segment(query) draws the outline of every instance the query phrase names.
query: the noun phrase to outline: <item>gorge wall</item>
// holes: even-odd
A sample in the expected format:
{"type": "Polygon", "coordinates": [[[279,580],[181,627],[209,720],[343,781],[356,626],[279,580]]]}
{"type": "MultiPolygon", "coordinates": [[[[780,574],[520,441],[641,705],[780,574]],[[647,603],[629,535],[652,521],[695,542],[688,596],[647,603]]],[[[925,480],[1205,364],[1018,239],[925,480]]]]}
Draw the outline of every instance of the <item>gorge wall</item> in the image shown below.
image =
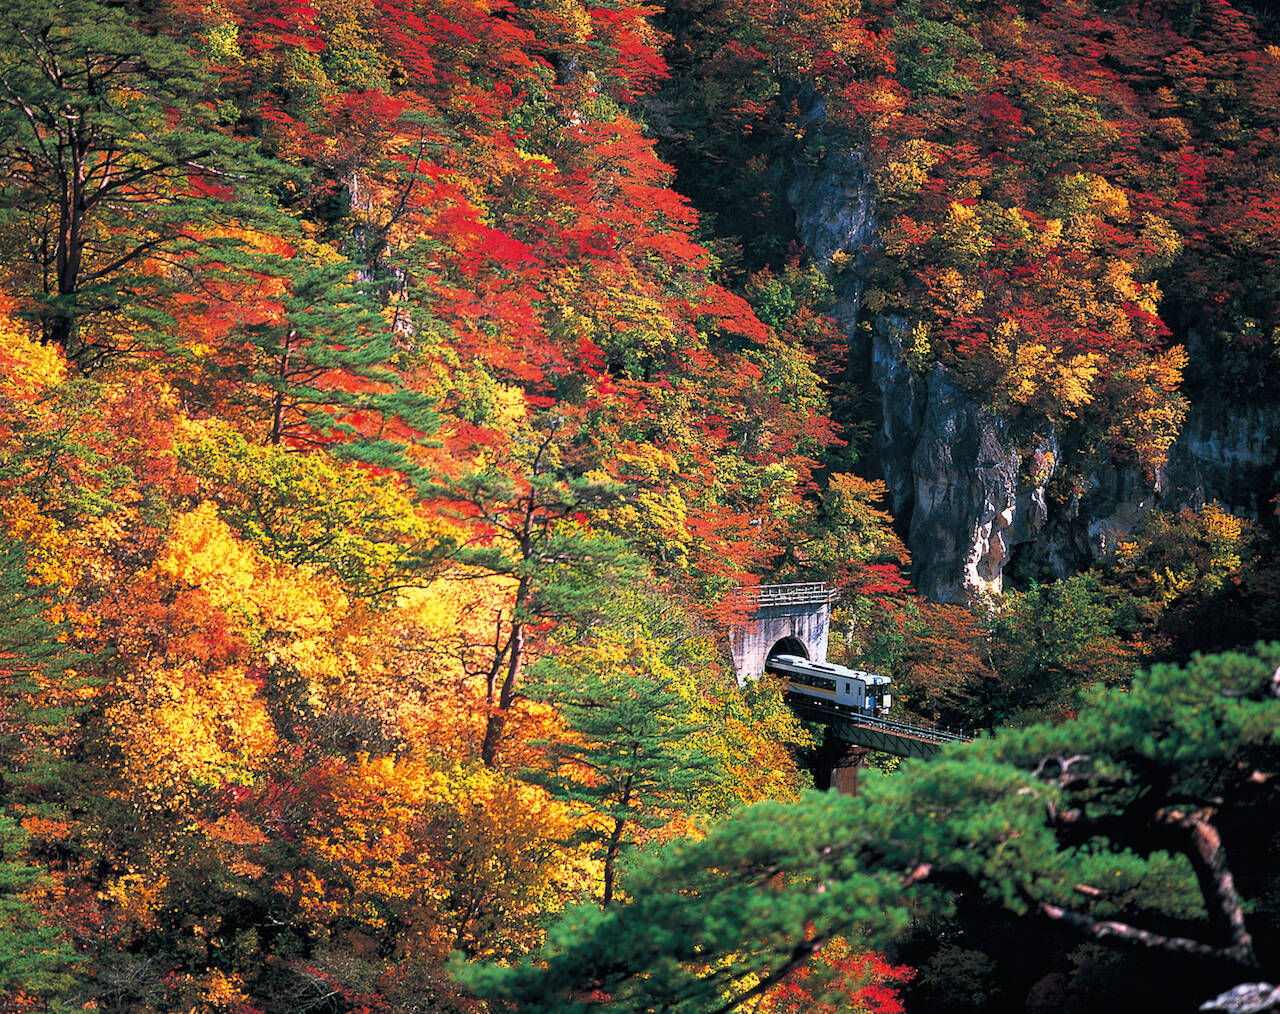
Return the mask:
{"type": "Polygon", "coordinates": [[[797,235],[819,262],[830,263],[839,253],[848,257],[835,281],[838,300],[831,313],[849,336],[851,354],[862,362],[878,407],[870,456],[886,480],[891,508],[912,554],[914,584],[930,600],[955,602],[1002,590],[1006,571],[1015,559],[1031,573],[1065,576],[1104,556],[1153,508],[1198,507],[1215,500],[1240,516],[1257,518],[1277,510],[1270,499],[1280,491],[1280,405],[1192,405],[1165,467],[1148,480],[1136,466],[1118,466],[1099,454],[1064,462],[1064,452],[1050,422],[1034,434],[1018,434],[959,388],[941,365],[920,376],[907,365],[902,348],[903,321],[884,316],[859,329],[865,281],[863,249],[875,239],[874,191],[867,162],[857,146],[832,146],[818,165],[796,163],[781,185],[795,214],[797,235]],[[1060,481],[1067,466],[1076,477],[1070,485],[1060,481]]]}

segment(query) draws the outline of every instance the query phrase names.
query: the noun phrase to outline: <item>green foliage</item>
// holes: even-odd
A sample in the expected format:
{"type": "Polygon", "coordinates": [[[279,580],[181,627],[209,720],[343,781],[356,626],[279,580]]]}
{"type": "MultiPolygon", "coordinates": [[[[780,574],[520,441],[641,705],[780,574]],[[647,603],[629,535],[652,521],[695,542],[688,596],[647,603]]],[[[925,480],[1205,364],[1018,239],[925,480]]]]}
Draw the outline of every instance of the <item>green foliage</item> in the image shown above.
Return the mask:
{"type": "Polygon", "coordinates": [[[14,436],[0,452],[0,476],[37,504],[44,513],[65,523],[105,517],[117,512],[123,492],[134,480],[129,467],[106,451],[111,439],[102,411],[102,386],[91,379],[77,378],[65,382],[44,393],[41,404],[16,419],[14,436]]]}
{"type": "Polygon", "coordinates": [[[31,763],[33,753],[41,750],[40,734],[51,735],[68,713],[42,703],[46,681],[53,680],[68,667],[71,656],[63,642],[66,633],[45,619],[47,589],[33,587],[27,574],[25,549],[20,543],[11,543],[0,549],[0,665],[4,680],[0,698],[3,702],[6,725],[3,741],[3,753],[11,782],[16,778],[28,787],[27,779],[18,774],[31,763]]]}
{"type": "Polygon", "coordinates": [[[852,473],[829,474],[819,495],[816,514],[812,528],[814,539],[806,548],[806,554],[817,573],[824,575],[856,572],[859,563],[892,566],[906,564],[910,555],[892,528],[892,516],[882,507],[888,494],[884,481],[867,481],[852,473]]]}
{"type": "Polygon", "coordinates": [[[1164,607],[1178,599],[1203,599],[1222,591],[1230,578],[1242,571],[1246,558],[1254,556],[1259,538],[1255,524],[1232,515],[1215,502],[1197,511],[1185,509],[1173,515],[1155,512],[1145,521],[1136,539],[1120,544],[1109,568],[1112,579],[1128,583],[1130,591],[1152,599],[1164,607]]]}
{"type": "Polygon", "coordinates": [[[992,720],[991,697],[1000,692],[988,658],[988,632],[982,611],[958,605],[930,603],[914,596],[886,606],[864,596],[838,606],[833,618],[833,630],[842,633],[830,657],[850,666],[892,675],[894,683],[894,707],[900,714],[916,715],[947,728],[965,730],[979,729],[992,720]]]}
{"type": "Polygon", "coordinates": [[[916,993],[927,997],[940,1010],[982,1009],[992,1004],[1003,991],[998,975],[998,966],[993,958],[981,950],[962,947],[952,943],[944,943],[921,969],[916,993]]]}
{"type": "Polygon", "coordinates": [[[708,726],[701,740],[719,761],[723,774],[700,801],[713,818],[721,818],[749,803],[765,798],[791,799],[812,783],[808,773],[801,767],[798,758],[815,743],[809,728],[799,720],[785,700],[781,687],[774,681],[759,680],[740,688],[724,688],[722,681],[719,695],[705,694],[697,714],[708,726]]]}
{"type": "Polygon", "coordinates": [[[820,314],[830,309],[836,300],[834,288],[827,276],[816,264],[790,263],[778,274],[765,270],[754,275],[746,288],[747,296],[760,321],[777,330],[791,326],[802,311],[807,310],[820,314]]]}
{"type": "Polygon", "coordinates": [[[287,290],[282,299],[280,320],[246,329],[259,353],[248,369],[247,382],[266,392],[264,437],[269,443],[322,444],[339,437],[341,444],[331,449],[337,455],[396,469],[412,477],[417,472],[404,446],[429,439],[439,425],[432,396],[409,385],[397,367],[397,343],[368,287],[356,283],[357,266],[346,261],[308,265],[301,255],[282,267],[287,290]],[[398,442],[389,438],[388,429],[402,437],[398,442]]]}
{"type": "Polygon", "coordinates": [[[570,732],[564,738],[539,744],[546,749],[550,767],[545,771],[528,771],[525,776],[548,789],[555,798],[586,806],[604,821],[589,820],[580,833],[581,840],[596,843],[604,860],[603,904],[608,905],[615,897],[615,864],[635,845],[637,833],[662,826],[678,815],[687,814],[717,778],[717,762],[696,739],[704,727],[692,720],[692,703],[677,690],[670,675],[629,659],[593,659],[587,651],[547,660],[537,667],[528,695],[556,705],[570,732]]]}
{"type": "MultiPolygon", "coordinates": [[[[699,620],[669,588],[647,579],[609,588],[598,588],[599,609],[573,623],[562,623],[556,633],[554,655],[537,666],[570,680],[575,669],[624,682],[627,672],[640,673],[639,684],[667,690],[677,695],[670,716],[697,728],[678,748],[699,758],[712,757],[715,762],[681,806],[682,812],[717,819],[761,798],[792,798],[809,779],[796,763],[796,750],[811,746],[813,740],[784,701],[780,688],[771,681],[755,681],[739,689],[725,668],[720,630],[699,620]]],[[[536,689],[532,693],[554,705],[559,699],[536,689]]]]}
{"type": "MultiPolygon", "coordinates": [[[[676,843],[643,864],[629,881],[631,902],[604,910],[573,908],[550,932],[544,950],[512,967],[457,968],[457,974],[481,995],[528,1012],[600,1009],[581,998],[604,994],[611,1010],[725,1011],[804,957],[827,936],[860,926],[875,941],[888,941],[922,913],[951,914],[958,894],[974,891],[1010,919],[1060,920],[1106,942],[1126,942],[1143,926],[1185,925],[1192,953],[1245,968],[1255,959],[1236,933],[1219,924],[1218,905],[1234,906],[1236,917],[1265,899],[1268,848],[1280,835],[1275,785],[1260,783],[1255,773],[1280,761],[1280,700],[1274,687],[1280,644],[1254,654],[1199,658],[1186,668],[1157,667],[1127,688],[1099,693],[1080,717],[1056,725],[1042,724],[948,750],[933,762],[904,766],[903,775],[867,780],[858,798],[810,794],[795,805],[760,803],[714,829],[703,841],[676,843]],[[1183,807],[1208,798],[1222,802],[1194,819],[1215,824],[1230,841],[1243,901],[1198,879],[1192,865],[1223,861],[1184,825],[1183,807]]],[[[1192,965],[1186,986],[1207,993],[1202,968],[1192,965]]],[[[1153,946],[1183,946],[1156,931],[1153,946]]],[[[1264,928],[1268,912],[1251,911],[1248,920],[1264,928]]]]}
{"type": "Polygon", "coordinates": [[[64,805],[78,805],[74,797],[83,787],[75,784],[75,765],[60,755],[67,734],[83,711],[75,696],[93,682],[80,671],[90,659],[67,644],[72,635],[67,624],[48,620],[54,589],[38,587],[29,576],[25,546],[13,541],[0,548],[0,711],[3,715],[0,731],[0,786],[8,805],[18,804],[26,813],[58,817],[64,805]]]}
{"type": "Polygon", "coordinates": [[[321,453],[290,453],[278,447],[253,445],[229,425],[212,422],[191,425],[176,446],[179,461],[200,480],[201,494],[216,501],[220,514],[241,536],[258,545],[269,558],[295,566],[315,566],[330,571],[357,594],[382,598],[401,588],[428,583],[439,570],[441,559],[452,547],[452,541],[424,519],[395,479],[374,477],[355,464],[338,462],[321,453]]]}
{"type": "Polygon", "coordinates": [[[13,541],[0,546],[0,663],[7,674],[5,696],[12,700],[36,693],[41,678],[55,675],[68,666],[68,651],[62,642],[65,633],[44,617],[49,604],[44,600],[49,590],[33,586],[28,575],[26,550],[22,543],[13,541]]]}
{"type": "Polygon", "coordinates": [[[1195,650],[1226,650],[1249,644],[1274,631],[1280,605],[1274,560],[1277,548],[1274,536],[1259,524],[1233,516],[1215,502],[1195,511],[1187,508],[1176,513],[1151,512],[1129,541],[1122,542],[1102,568],[1103,577],[1128,617],[1126,625],[1134,634],[1140,649],[1153,661],[1184,658],[1195,650]]]}
{"type": "Polygon", "coordinates": [[[6,814],[0,814],[0,993],[25,993],[32,997],[50,998],[63,995],[75,980],[72,971],[78,961],[78,957],[60,928],[47,924],[46,917],[34,900],[34,888],[40,885],[44,879],[36,866],[22,858],[29,837],[15,820],[6,814]]]}
{"type": "Polygon", "coordinates": [[[41,589],[32,586],[28,578],[23,545],[12,542],[0,548],[0,807],[0,954],[0,992],[20,991],[43,998],[60,994],[71,983],[76,954],[60,928],[49,924],[47,915],[35,901],[37,889],[49,883],[30,853],[28,836],[17,816],[56,814],[55,801],[66,794],[65,768],[51,755],[71,713],[48,698],[48,685],[59,678],[74,659],[61,642],[66,634],[44,618],[45,604],[41,589]]]}
{"type": "Polygon", "coordinates": [[[1036,716],[1050,709],[1088,708],[1098,687],[1120,683],[1131,666],[1132,656],[1119,634],[1123,617],[1096,572],[1089,572],[1042,585],[1033,582],[1025,592],[1009,591],[998,601],[990,624],[991,663],[998,681],[987,698],[989,724],[1001,724],[1015,719],[1025,710],[1036,716]]]}
{"type": "Polygon", "coordinates": [[[510,438],[480,450],[481,464],[455,477],[442,477],[422,487],[422,494],[444,506],[447,513],[473,530],[476,536],[460,545],[454,557],[458,562],[492,573],[516,578],[522,589],[516,604],[516,623],[537,619],[566,621],[594,614],[601,604],[601,588],[624,583],[641,565],[620,537],[589,527],[586,520],[621,501],[627,487],[597,470],[584,471],[574,459],[576,454],[563,419],[552,416],[520,427],[510,438]]]}
{"type": "Polygon", "coordinates": [[[156,272],[143,270],[148,259],[166,258],[178,273],[193,251],[231,251],[235,241],[214,235],[218,226],[267,214],[284,227],[262,190],[284,173],[261,159],[251,146],[225,135],[208,100],[211,83],[202,67],[179,40],[141,31],[123,8],[89,0],[23,1],[0,13],[0,154],[8,167],[0,186],[0,210],[6,241],[23,255],[9,261],[11,290],[23,294],[46,339],[61,345],[72,362],[88,369],[123,354],[162,344],[175,323],[156,299],[171,286],[156,272]]]}
{"type": "Polygon", "coordinates": [[[489,715],[482,756],[486,764],[495,765],[508,711],[515,702],[531,630],[539,624],[586,624],[601,613],[610,592],[643,574],[643,564],[622,538],[590,526],[590,518],[619,502],[626,487],[597,470],[582,469],[563,417],[553,413],[517,426],[511,436],[477,449],[478,465],[455,476],[445,476],[421,487],[420,492],[439,503],[443,512],[470,531],[452,556],[460,563],[481,572],[511,580],[510,607],[499,611],[493,649],[483,666],[487,703],[497,709],[489,715]]]}
{"type": "Polygon", "coordinates": [[[909,2],[899,8],[901,19],[895,30],[893,45],[902,82],[914,92],[921,94],[957,97],[971,93],[991,75],[990,68],[991,58],[985,54],[979,41],[962,25],[933,20],[919,14],[920,3],[909,2]]]}
{"type": "Polygon", "coordinates": [[[460,978],[483,997],[515,1003],[520,1011],[582,1012],[599,1008],[598,1001],[582,999],[599,990],[616,1012],[664,1009],[674,1012],[716,1011],[753,986],[759,974],[787,964],[810,927],[820,935],[836,925],[881,916],[901,927],[906,921],[879,903],[890,885],[857,869],[855,856],[843,847],[815,855],[814,842],[834,841],[848,825],[851,800],[834,794],[810,794],[797,807],[765,802],[751,807],[698,844],[679,843],[641,864],[628,880],[630,902],[604,909],[576,907],[551,929],[543,953],[509,968],[476,966],[456,969],[460,978]]]}

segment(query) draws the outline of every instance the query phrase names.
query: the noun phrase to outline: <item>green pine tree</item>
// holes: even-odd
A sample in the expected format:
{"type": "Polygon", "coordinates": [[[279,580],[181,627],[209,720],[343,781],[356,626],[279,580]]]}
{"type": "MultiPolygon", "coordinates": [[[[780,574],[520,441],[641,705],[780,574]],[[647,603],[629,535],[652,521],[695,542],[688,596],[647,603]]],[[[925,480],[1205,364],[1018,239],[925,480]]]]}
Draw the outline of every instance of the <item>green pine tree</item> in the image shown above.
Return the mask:
{"type": "Polygon", "coordinates": [[[985,698],[985,724],[1012,722],[1027,714],[1038,718],[1053,709],[1071,708],[1088,699],[1100,687],[1123,682],[1133,663],[1131,654],[1119,636],[1117,612],[1095,572],[1088,572],[1042,585],[1032,581],[1028,590],[1007,592],[998,604],[998,611],[989,619],[990,635],[989,660],[999,678],[985,698]]]}
{"type": "Polygon", "coordinates": [[[169,320],[156,297],[186,268],[210,257],[225,265],[247,256],[242,248],[215,225],[269,221],[273,229],[290,228],[271,196],[270,189],[286,172],[221,123],[212,77],[182,41],[139,29],[124,6],[89,0],[16,0],[0,11],[0,222],[7,248],[25,253],[14,260],[9,291],[26,296],[47,342],[57,343],[82,370],[161,341],[169,320]],[[145,262],[158,257],[169,262],[168,272],[142,271],[145,262]]]}
{"type": "Polygon", "coordinates": [[[514,579],[509,608],[500,616],[494,646],[485,648],[472,672],[485,682],[489,713],[480,755],[486,766],[497,765],[507,716],[519,691],[531,641],[539,625],[549,622],[580,624],[601,613],[610,588],[624,586],[643,573],[643,565],[620,537],[591,527],[591,519],[621,501],[626,492],[624,485],[583,465],[570,428],[557,412],[530,419],[508,437],[476,449],[481,465],[455,477],[442,477],[419,488],[423,496],[439,503],[469,529],[470,537],[459,545],[453,558],[476,570],[514,579]]]}
{"type": "Polygon", "coordinates": [[[572,741],[544,742],[550,762],[549,771],[527,771],[525,777],[546,787],[556,798],[585,806],[606,819],[604,826],[587,824],[579,840],[595,843],[603,860],[602,903],[607,906],[614,900],[619,857],[634,846],[639,832],[660,827],[691,808],[698,797],[713,786],[718,776],[718,761],[697,744],[696,737],[703,727],[690,719],[690,704],[664,676],[633,664],[595,666],[583,653],[549,661],[538,667],[536,684],[529,695],[554,704],[576,736],[572,741]]]}
{"type": "Polygon", "coordinates": [[[976,897],[1015,928],[1027,921],[1125,952],[1130,965],[1146,954],[1166,957],[1163,987],[1204,1000],[1234,982],[1251,981],[1280,958],[1276,927],[1280,892],[1273,859],[1280,835],[1280,643],[1248,655],[1198,658],[1185,667],[1158,666],[1123,689],[1100,692],[1074,720],[1014,730],[947,750],[932,762],[907,763],[892,777],[867,778],[858,797],[808,793],[797,805],[762,802],[725,821],[702,840],[678,842],[639,864],[628,880],[629,904],[573,908],[550,930],[544,950],[511,967],[476,966],[454,970],[480,996],[525,1012],[646,1011],[725,1014],[782,979],[832,936],[860,930],[872,946],[887,946],[913,923],[931,916],[954,916],[959,897],[976,897]]]}
{"type": "Polygon", "coordinates": [[[55,997],[71,983],[76,954],[58,927],[49,924],[30,902],[28,894],[44,877],[28,850],[29,837],[19,822],[19,815],[55,815],[57,800],[67,792],[66,771],[50,745],[71,716],[67,709],[40,704],[42,684],[64,676],[73,657],[60,642],[60,632],[42,616],[46,607],[41,591],[28,580],[25,550],[20,542],[0,546],[0,993],[20,991],[32,996],[55,997]]]}
{"type": "Polygon", "coordinates": [[[359,282],[357,266],[345,260],[311,264],[301,255],[289,262],[275,261],[274,270],[287,282],[281,321],[246,329],[246,336],[255,350],[254,358],[241,369],[245,395],[262,417],[265,444],[322,445],[336,455],[400,472],[412,481],[421,477],[408,449],[430,441],[438,426],[434,394],[406,381],[407,362],[383,316],[370,286],[359,282]]]}

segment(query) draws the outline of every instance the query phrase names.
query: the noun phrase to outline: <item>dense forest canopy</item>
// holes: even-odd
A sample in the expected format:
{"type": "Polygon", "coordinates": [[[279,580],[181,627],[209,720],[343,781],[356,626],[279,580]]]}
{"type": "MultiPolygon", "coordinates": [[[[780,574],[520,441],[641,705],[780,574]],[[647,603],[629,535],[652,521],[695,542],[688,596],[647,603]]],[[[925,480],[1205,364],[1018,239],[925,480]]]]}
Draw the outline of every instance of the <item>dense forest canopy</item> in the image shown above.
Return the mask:
{"type": "Polygon", "coordinates": [[[1256,490],[1254,515],[1211,500],[1146,511],[1091,565],[1011,576],[999,594],[943,604],[921,596],[874,445],[867,335],[891,334],[905,372],[940,376],[1007,428],[1027,477],[1068,514],[1100,460],[1156,483],[1193,404],[1270,410],[1280,372],[1280,26],[1268,5],[1206,0],[1115,2],[600,0],[12,0],[0,16],[0,1008],[17,1011],[302,1012],[1087,1010],[1140,997],[1175,1010],[1277,973],[1277,730],[1280,603],[1273,488],[1256,490]],[[886,761],[857,798],[806,792],[826,731],[793,715],[774,680],[737,685],[724,632],[745,617],[737,587],[822,580],[838,591],[830,658],[891,674],[901,715],[984,732],[930,764],[886,761]],[[806,244],[797,209],[826,177],[844,180],[826,199],[866,209],[857,242],[806,244]]]}

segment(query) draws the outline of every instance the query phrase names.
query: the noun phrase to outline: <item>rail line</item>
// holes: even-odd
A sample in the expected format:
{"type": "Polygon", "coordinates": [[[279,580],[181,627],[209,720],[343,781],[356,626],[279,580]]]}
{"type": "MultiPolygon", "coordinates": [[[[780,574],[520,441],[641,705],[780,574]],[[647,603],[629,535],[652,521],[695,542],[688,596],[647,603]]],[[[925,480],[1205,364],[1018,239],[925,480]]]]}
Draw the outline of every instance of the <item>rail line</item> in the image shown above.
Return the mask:
{"type": "Polygon", "coordinates": [[[812,704],[795,694],[787,694],[787,701],[800,717],[830,726],[834,735],[851,744],[902,757],[928,759],[948,744],[971,741],[971,737],[958,732],[849,713],[838,712],[812,704]]]}

